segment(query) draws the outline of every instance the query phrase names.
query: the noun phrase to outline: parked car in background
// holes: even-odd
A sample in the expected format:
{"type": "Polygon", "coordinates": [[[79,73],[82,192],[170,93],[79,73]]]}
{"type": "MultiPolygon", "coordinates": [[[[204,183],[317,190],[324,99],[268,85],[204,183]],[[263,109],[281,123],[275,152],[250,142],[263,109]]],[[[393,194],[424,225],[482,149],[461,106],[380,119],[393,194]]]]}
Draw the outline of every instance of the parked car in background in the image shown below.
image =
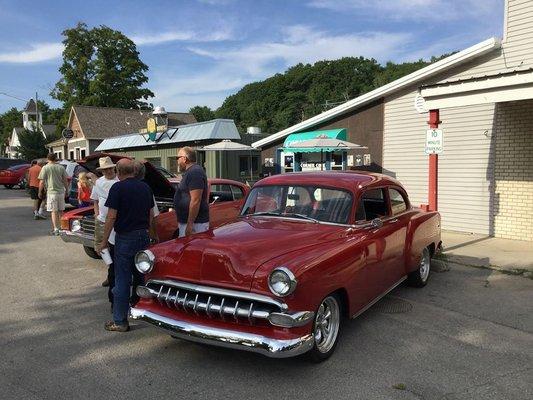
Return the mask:
{"type": "Polygon", "coordinates": [[[404,280],[420,288],[427,283],[430,272],[430,258],[441,248],[440,215],[436,212],[425,212],[411,205],[406,191],[398,181],[384,175],[368,173],[325,171],[282,174],[263,179],[255,184],[248,195],[239,218],[235,222],[189,237],[177,239],[155,245],[137,254],[135,260],[137,270],[145,274],[145,285],[136,289],[141,299],[131,310],[132,317],[165,329],[174,337],[221,346],[256,352],[273,357],[289,357],[308,352],[313,360],[320,361],[329,357],[336,348],[343,317],[356,317],[404,280]]]}
{"type": "MultiPolygon", "coordinates": [[[[210,225],[214,227],[233,220],[237,217],[244,202],[245,197],[249,190],[248,186],[236,181],[221,179],[208,179],[208,185],[210,208],[210,225]]],[[[151,163],[145,162],[146,169],[145,182],[152,188],[160,213],[156,220],[156,226],[159,239],[163,241],[172,239],[177,228],[177,221],[173,206],[174,188],[167,178],[162,175],[151,163]]],[[[81,208],[64,213],[61,222],[60,236],[66,242],[72,242],[82,244],[86,254],[93,258],[99,258],[94,249],[94,208],[90,207],[81,208]]],[[[90,156],[79,162],[78,174],[81,169],[101,175],[96,169],[99,157],[110,156],[114,163],[125,157],[104,153],[99,153],[90,156]]]]}
{"type": "Polygon", "coordinates": [[[26,160],[20,159],[14,159],[2,157],[0,159],[0,170],[4,170],[10,167],[23,164],[28,164],[30,163],[26,160]]]}
{"type": "Polygon", "coordinates": [[[11,189],[15,186],[17,186],[21,189],[26,188],[27,184],[26,172],[30,168],[31,164],[18,164],[20,165],[15,165],[3,170],[0,170],[0,184],[5,186],[6,188],[11,189]]]}

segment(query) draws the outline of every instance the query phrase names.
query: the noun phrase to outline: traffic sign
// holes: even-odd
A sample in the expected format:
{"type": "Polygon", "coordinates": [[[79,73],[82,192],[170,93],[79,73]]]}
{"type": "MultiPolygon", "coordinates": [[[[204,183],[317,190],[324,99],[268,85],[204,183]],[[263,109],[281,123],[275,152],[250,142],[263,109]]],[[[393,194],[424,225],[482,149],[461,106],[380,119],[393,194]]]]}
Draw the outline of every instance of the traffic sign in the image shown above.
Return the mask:
{"type": "Polygon", "coordinates": [[[427,154],[439,154],[443,152],[443,133],[442,129],[428,129],[426,133],[426,137],[425,152],[427,154]]]}

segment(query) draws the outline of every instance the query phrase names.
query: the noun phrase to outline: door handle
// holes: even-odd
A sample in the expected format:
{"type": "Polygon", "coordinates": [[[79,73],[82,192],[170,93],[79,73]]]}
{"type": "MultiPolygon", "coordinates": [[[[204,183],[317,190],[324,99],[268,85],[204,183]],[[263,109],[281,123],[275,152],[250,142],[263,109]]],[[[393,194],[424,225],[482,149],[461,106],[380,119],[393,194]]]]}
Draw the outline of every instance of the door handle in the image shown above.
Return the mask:
{"type": "Polygon", "coordinates": [[[389,223],[394,223],[398,221],[398,218],[394,218],[394,219],[389,220],[389,223]]]}

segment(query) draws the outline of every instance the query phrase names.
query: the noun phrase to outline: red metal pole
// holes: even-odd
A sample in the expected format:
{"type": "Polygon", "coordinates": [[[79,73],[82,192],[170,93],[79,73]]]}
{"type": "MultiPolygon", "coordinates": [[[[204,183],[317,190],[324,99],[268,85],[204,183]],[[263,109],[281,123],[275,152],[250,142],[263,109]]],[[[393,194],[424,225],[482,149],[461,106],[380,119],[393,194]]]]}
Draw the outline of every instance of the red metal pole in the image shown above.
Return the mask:
{"type": "MultiPolygon", "coordinates": [[[[429,154],[429,171],[428,194],[429,211],[438,211],[438,154],[429,154]]],[[[429,121],[428,121],[430,129],[437,129],[441,121],[439,119],[439,110],[438,109],[434,110],[429,110],[429,121]]]]}

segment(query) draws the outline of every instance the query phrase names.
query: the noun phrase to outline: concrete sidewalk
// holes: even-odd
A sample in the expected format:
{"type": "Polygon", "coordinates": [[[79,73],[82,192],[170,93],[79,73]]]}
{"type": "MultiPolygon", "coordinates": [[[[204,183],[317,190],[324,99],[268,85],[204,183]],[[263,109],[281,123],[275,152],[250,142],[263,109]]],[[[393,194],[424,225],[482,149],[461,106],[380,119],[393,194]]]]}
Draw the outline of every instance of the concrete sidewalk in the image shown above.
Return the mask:
{"type": "Polygon", "coordinates": [[[442,231],[443,253],[437,257],[442,260],[465,265],[493,269],[508,273],[525,276],[533,279],[533,242],[504,239],[497,238],[476,234],[471,234],[448,231],[442,231]]]}

